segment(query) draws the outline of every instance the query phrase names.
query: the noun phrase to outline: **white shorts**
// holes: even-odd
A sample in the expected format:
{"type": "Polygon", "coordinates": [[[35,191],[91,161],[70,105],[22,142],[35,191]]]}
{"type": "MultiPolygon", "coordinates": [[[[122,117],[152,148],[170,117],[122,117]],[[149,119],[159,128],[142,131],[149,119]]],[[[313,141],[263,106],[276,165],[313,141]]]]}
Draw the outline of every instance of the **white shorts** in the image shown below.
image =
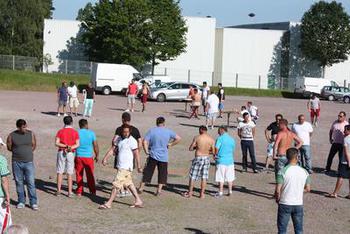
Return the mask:
{"type": "Polygon", "coordinates": [[[69,97],[69,104],[70,108],[74,108],[72,107],[77,108],[78,108],[79,104],[79,101],[77,97],[73,98],[72,96],[70,99],[69,97]]]}
{"type": "Polygon", "coordinates": [[[4,232],[8,227],[12,225],[12,220],[11,216],[10,207],[3,208],[3,206],[2,205],[5,199],[1,197],[0,200],[0,233],[4,233],[4,232]],[[6,218],[6,223],[5,221],[6,218]]]}
{"type": "Polygon", "coordinates": [[[268,143],[267,148],[267,157],[272,157],[273,155],[274,142],[270,143],[268,143]]]}
{"type": "Polygon", "coordinates": [[[224,183],[225,182],[231,182],[235,180],[235,172],[234,165],[217,165],[216,168],[215,181],[218,182],[224,183]]]}
{"type": "Polygon", "coordinates": [[[215,120],[217,117],[218,113],[216,112],[214,113],[207,113],[207,119],[211,119],[210,120],[212,119],[215,120]]]}
{"type": "Polygon", "coordinates": [[[136,95],[128,95],[128,102],[129,104],[132,103],[134,104],[136,100],[136,95]]]}
{"type": "Polygon", "coordinates": [[[67,174],[72,175],[74,174],[74,166],[75,154],[71,152],[67,153],[64,153],[64,151],[59,151],[57,154],[57,159],[56,170],[58,174],[62,174],[66,172],[67,174]]]}

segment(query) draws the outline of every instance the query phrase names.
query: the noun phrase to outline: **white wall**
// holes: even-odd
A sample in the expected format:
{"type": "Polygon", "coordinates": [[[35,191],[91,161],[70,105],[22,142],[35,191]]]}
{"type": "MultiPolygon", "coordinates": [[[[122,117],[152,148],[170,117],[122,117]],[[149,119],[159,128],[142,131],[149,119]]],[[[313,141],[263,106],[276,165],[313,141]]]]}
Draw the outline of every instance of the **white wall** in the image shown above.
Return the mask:
{"type": "MultiPolygon", "coordinates": [[[[76,37],[80,27],[80,21],[62,20],[56,20],[44,19],[44,40],[43,55],[50,54],[53,64],[48,66],[48,72],[58,72],[59,62],[58,55],[59,51],[67,48],[67,41],[72,37],[76,37]]],[[[43,70],[46,71],[45,67],[43,70]]]]}
{"type": "Polygon", "coordinates": [[[188,31],[186,35],[187,41],[187,45],[186,52],[175,59],[177,60],[162,62],[158,65],[155,70],[158,73],[164,73],[166,67],[167,74],[175,80],[182,81],[188,81],[188,70],[190,70],[190,81],[192,82],[201,84],[203,81],[207,81],[210,86],[212,82],[212,73],[214,69],[215,35],[216,23],[216,18],[188,17],[184,17],[188,28],[188,31]]]}
{"type": "MultiPolygon", "coordinates": [[[[238,87],[251,88],[259,88],[259,74],[261,78],[260,88],[266,89],[268,82],[267,78],[274,55],[275,46],[277,46],[280,41],[284,31],[278,30],[241,29],[237,28],[221,28],[223,35],[222,51],[218,51],[215,59],[217,63],[221,58],[221,72],[216,70],[214,74],[221,75],[221,79],[220,79],[224,86],[229,86],[234,87],[236,84],[236,74],[238,74],[238,87]]],[[[219,64],[215,67],[218,69],[219,64]]]]}

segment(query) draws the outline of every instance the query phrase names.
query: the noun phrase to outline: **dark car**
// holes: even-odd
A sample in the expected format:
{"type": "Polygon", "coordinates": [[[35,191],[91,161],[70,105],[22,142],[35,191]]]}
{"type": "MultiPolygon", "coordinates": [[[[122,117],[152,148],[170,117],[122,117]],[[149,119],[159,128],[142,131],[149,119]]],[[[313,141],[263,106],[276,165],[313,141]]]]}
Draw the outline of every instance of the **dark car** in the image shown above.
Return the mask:
{"type": "Polygon", "coordinates": [[[324,86],[322,89],[321,94],[320,93],[321,98],[324,98],[330,101],[339,100],[343,99],[344,94],[349,93],[349,88],[343,87],[328,86],[324,86]]]}

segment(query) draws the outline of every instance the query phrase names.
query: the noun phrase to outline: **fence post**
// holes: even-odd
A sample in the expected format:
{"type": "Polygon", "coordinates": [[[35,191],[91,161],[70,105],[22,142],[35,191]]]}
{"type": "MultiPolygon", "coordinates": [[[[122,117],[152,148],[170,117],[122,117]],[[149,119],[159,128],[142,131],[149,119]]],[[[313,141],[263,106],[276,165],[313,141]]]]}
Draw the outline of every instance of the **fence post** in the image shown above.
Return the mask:
{"type": "Polygon", "coordinates": [[[215,75],[213,71],[212,74],[212,82],[211,86],[215,85],[214,84],[215,75]]]}
{"type": "Polygon", "coordinates": [[[165,68],[164,71],[164,75],[167,76],[167,68],[165,68]]]}
{"type": "Polygon", "coordinates": [[[279,89],[282,90],[283,85],[282,82],[283,84],[283,79],[284,78],[280,77],[279,82],[279,89]]]}
{"type": "Polygon", "coordinates": [[[68,63],[67,60],[65,60],[65,74],[67,74],[67,69],[68,71],[67,64],[68,63]]]}
{"type": "Polygon", "coordinates": [[[190,75],[191,72],[189,68],[188,73],[188,83],[190,83],[191,78],[190,80],[191,73],[190,75]]]}
{"type": "Polygon", "coordinates": [[[92,73],[92,69],[93,63],[91,60],[90,65],[90,75],[92,73]]]}
{"type": "Polygon", "coordinates": [[[258,82],[258,89],[261,89],[261,75],[259,75],[258,82]]]}
{"type": "Polygon", "coordinates": [[[236,73],[235,86],[237,89],[238,87],[238,73],[236,73]]]}
{"type": "Polygon", "coordinates": [[[15,70],[15,57],[16,56],[12,55],[12,70],[15,70]]]}
{"type": "Polygon", "coordinates": [[[344,87],[348,86],[346,85],[347,83],[346,79],[345,81],[344,79],[344,87]]]}

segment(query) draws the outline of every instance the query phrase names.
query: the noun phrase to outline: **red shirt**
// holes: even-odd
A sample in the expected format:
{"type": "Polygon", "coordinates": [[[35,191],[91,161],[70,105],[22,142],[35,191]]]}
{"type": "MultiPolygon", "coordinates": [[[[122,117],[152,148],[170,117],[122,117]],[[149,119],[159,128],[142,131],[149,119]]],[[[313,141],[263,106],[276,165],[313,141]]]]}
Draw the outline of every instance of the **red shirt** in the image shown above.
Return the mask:
{"type": "Polygon", "coordinates": [[[137,94],[137,90],[138,88],[136,84],[134,82],[133,84],[129,84],[128,90],[129,90],[128,94],[132,95],[136,95],[137,94]]]}
{"type": "MultiPolygon", "coordinates": [[[[57,132],[56,137],[60,139],[60,143],[70,146],[73,146],[76,142],[76,140],[79,140],[79,135],[77,131],[71,127],[65,127],[57,132]]],[[[61,148],[60,146],[59,151],[64,149],[66,148],[61,148]]],[[[75,152],[75,150],[72,150],[72,152],[75,152]]]]}

